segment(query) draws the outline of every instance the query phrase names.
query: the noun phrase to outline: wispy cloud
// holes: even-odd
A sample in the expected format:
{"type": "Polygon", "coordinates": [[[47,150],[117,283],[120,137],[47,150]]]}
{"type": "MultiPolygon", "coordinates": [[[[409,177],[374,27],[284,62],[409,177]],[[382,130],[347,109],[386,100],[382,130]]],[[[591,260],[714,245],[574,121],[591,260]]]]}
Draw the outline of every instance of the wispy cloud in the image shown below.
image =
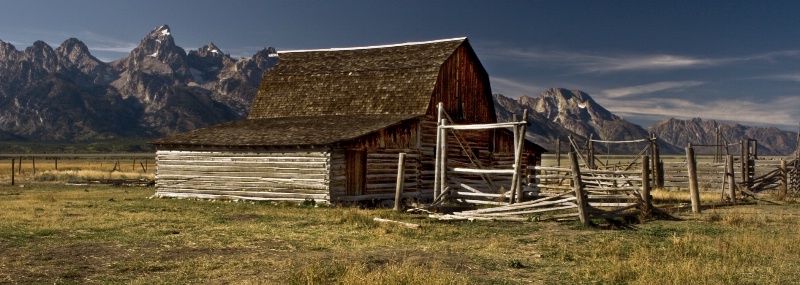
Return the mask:
{"type": "Polygon", "coordinates": [[[612,72],[668,70],[698,68],[718,66],[731,63],[754,60],[775,60],[786,57],[800,57],[800,50],[793,50],[770,52],[759,54],[747,55],[739,57],[713,58],[668,54],[633,55],[619,54],[599,54],[562,51],[552,51],[533,48],[516,48],[500,47],[496,45],[481,50],[482,57],[488,57],[500,60],[525,61],[539,63],[552,63],[572,67],[579,72],[588,73],[603,73],[612,72]]]}
{"type": "Polygon", "coordinates": [[[518,97],[524,95],[531,96],[537,94],[546,89],[542,87],[531,84],[523,83],[512,79],[501,77],[494,76],[490,78],[491,82],[492,88],[493,93],[497,93],[513,97],[518,97]]]}
{"type": "Polygon", "coordinates": [[[625,87],[620,88],[608,89],[601,92],[608,98],[617,98],[650,93],[672,89],[677,89],[691,87],[706,84],[702,81],[667,81],[663,82],[657,82],[648,84],[625,87]]]}
{"type": "Polygon", "coordinates": [[[138,44],[134,42],[130,42],[122,40],[112,37],[102,35],[89,31],[83,31],[79,33],[78,38],[83,41],[87,43],[87,45],[91,50],[107,52],[124,53],[128,53],[132,51],[138,44]]]}
{"type": "Polygon", "coordinates": [[[786,74],[780,74],[767,76],[759,77],[759,78],[771,80],[786,81],[795,81],[800,82],[800,73],[790,73],[786,74]]]}

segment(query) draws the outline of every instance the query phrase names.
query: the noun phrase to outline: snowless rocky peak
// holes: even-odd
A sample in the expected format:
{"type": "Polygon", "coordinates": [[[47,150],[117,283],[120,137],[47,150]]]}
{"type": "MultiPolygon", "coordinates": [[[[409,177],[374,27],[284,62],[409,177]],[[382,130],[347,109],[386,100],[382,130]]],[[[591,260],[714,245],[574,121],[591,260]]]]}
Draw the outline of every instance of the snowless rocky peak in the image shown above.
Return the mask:
{"type": "Polygon", "coordinates": [[[32,46],[25,49],[24,53],[27,58],[33,63],[37,66],[41,66],[48,71],[53,71],[57,70],[58,66],[58,59],[56,54],[54,50],[47,44],[40,40],[35,42],[34,42],[32,46]]]}
{"type": "Polygon", "coordinates": [[[70,38],[62,43],[56,50],[58,54],[69,59],[74,62],[81,58],[89,55],[89,49],[84,43],[79,40],[75,38],[70,38]]]}
{"type": "Polygon", "coordinates": [[[9,60],[15,58],[16,56],[19,52],[12,44],[4,42],[0,39],[0,60],[9,60]]]}

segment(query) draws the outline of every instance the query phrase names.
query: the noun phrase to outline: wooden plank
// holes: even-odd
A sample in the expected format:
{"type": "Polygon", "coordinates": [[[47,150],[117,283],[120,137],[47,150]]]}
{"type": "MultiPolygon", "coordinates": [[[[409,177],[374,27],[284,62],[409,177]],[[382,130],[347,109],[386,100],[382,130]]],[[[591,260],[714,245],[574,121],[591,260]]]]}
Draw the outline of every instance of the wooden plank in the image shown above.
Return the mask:
{"type": "Polygon", "coordinates": [[[513,169],[480,169],[460,168],[453,168],[447,170],[458,173],[484,174],[511,174],[515,173],[513,169]]]}

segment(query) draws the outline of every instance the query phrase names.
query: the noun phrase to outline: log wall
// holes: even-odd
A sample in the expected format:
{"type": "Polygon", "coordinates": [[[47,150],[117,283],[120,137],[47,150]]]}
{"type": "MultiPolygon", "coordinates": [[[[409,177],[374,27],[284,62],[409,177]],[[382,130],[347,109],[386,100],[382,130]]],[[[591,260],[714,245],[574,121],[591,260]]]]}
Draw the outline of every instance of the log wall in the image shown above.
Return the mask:
{"type": "Polygon", "coordinates": [[[331,153],[326,149],[317,148],[313,149],[293,150],[234,151],[157,150],[156,155],[157,162],[156,185],[156,197],[231,199],[266,200],[301,200],[310,199],[323,200],[328,199],[329,191],[331,153]]]}

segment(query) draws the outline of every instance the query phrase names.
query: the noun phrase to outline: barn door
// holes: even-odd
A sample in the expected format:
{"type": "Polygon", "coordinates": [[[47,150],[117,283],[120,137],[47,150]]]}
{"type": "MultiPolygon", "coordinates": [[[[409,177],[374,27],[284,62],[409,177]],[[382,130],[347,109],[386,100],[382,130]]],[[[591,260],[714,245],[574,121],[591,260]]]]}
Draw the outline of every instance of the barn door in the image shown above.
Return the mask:
{"type": "Polygon", "coordinates": [[[348,149],[346,152],[346,192],[348,196],[364,195],[366,186],[366,153],[365,149],[348,149]]]}

